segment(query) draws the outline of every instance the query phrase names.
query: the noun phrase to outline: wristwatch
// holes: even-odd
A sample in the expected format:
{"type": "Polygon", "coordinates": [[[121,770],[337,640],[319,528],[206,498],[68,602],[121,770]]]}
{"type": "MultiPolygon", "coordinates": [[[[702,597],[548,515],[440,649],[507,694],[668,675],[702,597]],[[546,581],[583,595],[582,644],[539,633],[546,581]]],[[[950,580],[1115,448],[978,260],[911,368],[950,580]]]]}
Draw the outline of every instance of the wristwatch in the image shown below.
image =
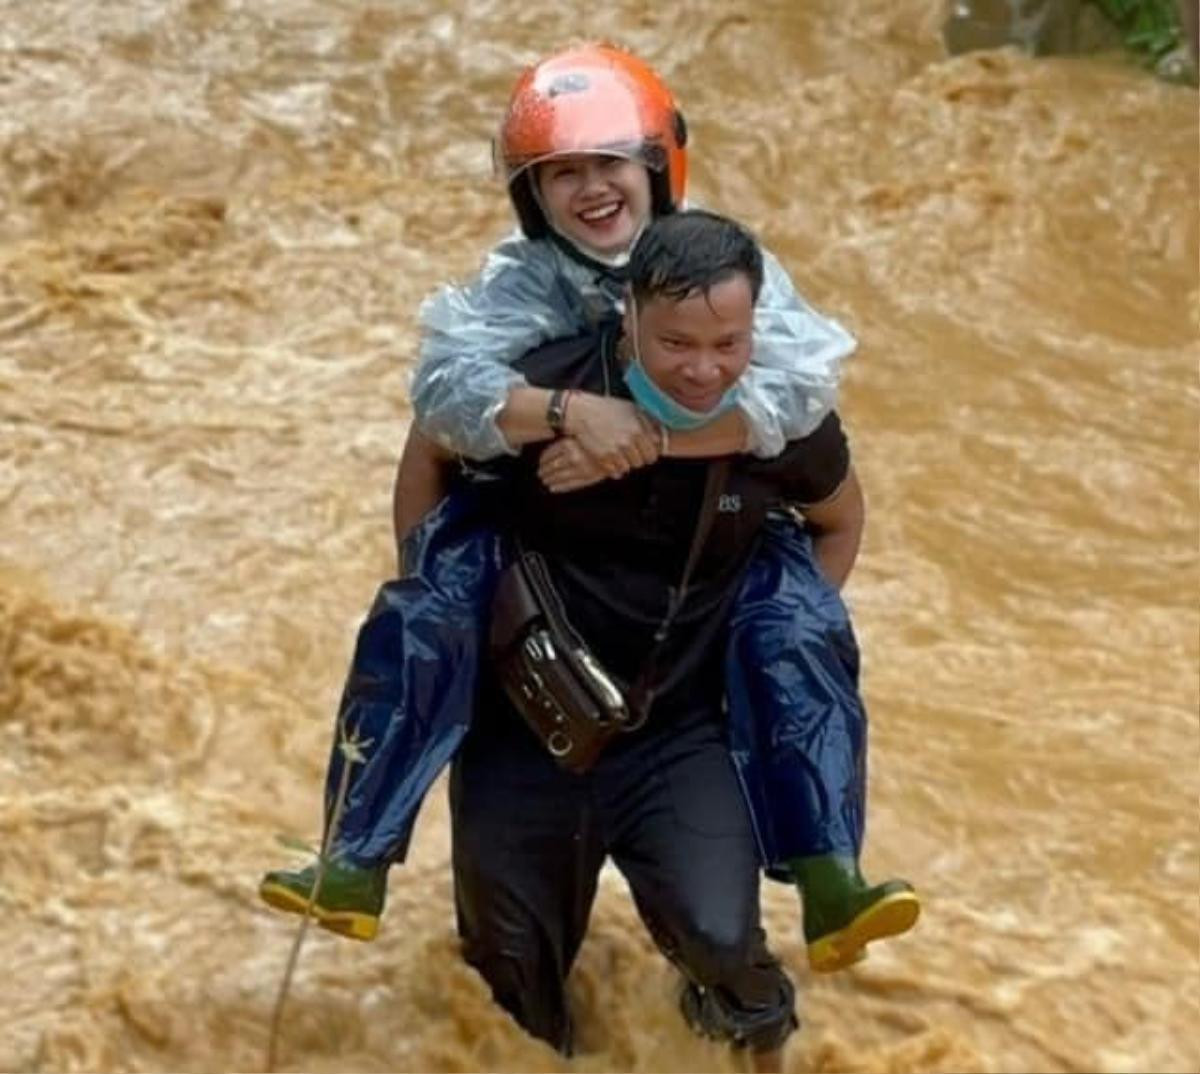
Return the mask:
{"type": "Polygon", "coordinates": [[[549,400],[546,413],[546,421],[552,431],[557,435],[562,435],[564,431],[567,397],[567,392],[563,389],[557,389],[552,392],[549,400]]]}

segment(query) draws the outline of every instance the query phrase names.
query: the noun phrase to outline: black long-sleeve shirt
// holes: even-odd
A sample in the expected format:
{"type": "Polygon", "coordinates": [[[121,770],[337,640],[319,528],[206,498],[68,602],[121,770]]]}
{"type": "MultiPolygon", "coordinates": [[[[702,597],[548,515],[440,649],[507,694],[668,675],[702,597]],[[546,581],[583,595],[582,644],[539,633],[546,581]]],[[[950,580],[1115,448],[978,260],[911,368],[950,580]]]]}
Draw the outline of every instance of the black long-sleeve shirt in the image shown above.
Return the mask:
{"type": "MultiPolygon", "coordinates": [[[[702,503],[708,459],[668,459],[571,493],[549,493],[536,474],[542,444],[533,444],[499,467],[505,481],[503,500],[505,520],[527,547],[544,553],[570,620],[602,665],[627,686],[637,676],[654,644],[653,637],[683,572],[702,503]]],[[[837,490],[849,470],[849,449],[837,414],[832,414],[809,437],[791,442],[780,456],[766,461],[742,455],[734,457],[708,539],[693,573],[686,598],[655,663],[659,670],[655,710],[688,711],[720,706],[723,690],[724,629],[743,569],[749,561],[769,510],[783,503],[817,503],[837,490]]],[[[611,325],[599,331],[536,348],[517,364],[531,385],[550,388],[570,387],[629,399],[615,351],[620,328],[611,325]]]]}

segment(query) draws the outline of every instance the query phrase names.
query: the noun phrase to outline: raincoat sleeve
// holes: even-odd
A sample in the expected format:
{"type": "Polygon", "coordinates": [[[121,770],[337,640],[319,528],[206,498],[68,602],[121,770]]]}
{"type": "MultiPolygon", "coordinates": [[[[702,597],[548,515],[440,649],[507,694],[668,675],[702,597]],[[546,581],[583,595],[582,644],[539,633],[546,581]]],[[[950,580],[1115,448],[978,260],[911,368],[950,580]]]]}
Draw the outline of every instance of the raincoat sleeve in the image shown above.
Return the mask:
{"type": "Polygon", "coordinates": [[[839,323],[818,313],[798,293],[780,262],[764,249],[764,282],[755,311],[753,360],[739,383],[738,401],[749,426],[749,450],[758,457],[769,458],[779,454],[787,441],[802,438],[814,431],[836,403],[841,362],[855,350],[857,342],[839,323]]]}
{"type": "Polygon", "coordinates": [[[424,433],[449,450],[477,461],[515,452],[495,422],[513,386],[527,383],[512,364],[535,346],[580,332],[584,322],[582,311],[570,288],[564,286],[548,244],[514,236],[498,244],[489,254],[479,275],[467,285],[447,285],[425,300],[420,311],[421,343],[418,365],[412,383],[411,397],[416,419],[424,433]]]}

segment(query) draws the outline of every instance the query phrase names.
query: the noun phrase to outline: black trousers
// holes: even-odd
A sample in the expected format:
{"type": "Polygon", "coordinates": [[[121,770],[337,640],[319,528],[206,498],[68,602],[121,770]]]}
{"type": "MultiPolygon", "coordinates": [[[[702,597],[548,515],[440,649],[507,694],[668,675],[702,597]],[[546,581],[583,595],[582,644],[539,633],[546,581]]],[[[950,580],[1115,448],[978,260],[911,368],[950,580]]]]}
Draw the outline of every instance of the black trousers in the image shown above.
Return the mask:
{"type": "Polygon", "coordinates": [[[489,715],[482,710],[455,763],[451,780],[453,859],[458,927],[466,960],[487,980],[495,997],[527,1031],[570,1055],[573,1036],[564,985],[585,933],[601,867],[609,854],[628,881],[639,913],[660,950],[682,970],[691,993],[683,1007],[697,1030],[763,1051],[778,1047],[795,1027],[793,986],[765,945],[759,914],[759,864],[746,807],[737,784],[718,713],[667,722],[656,713],[652,726],[613,743],[591,771],[580,777],[563,771],[504,701],[496,700],[489,715]]]}

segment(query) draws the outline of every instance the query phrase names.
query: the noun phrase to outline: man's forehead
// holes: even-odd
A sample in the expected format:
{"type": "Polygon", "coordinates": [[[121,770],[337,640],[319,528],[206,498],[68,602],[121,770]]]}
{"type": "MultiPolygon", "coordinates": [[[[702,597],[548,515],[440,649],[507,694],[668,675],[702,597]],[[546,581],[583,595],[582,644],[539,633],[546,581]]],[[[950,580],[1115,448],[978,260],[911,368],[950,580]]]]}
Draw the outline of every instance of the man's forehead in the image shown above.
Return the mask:
{"type": "Polygon", "coordinates": [[[753,311],[753,304],[750,282],[744,273],[739,272],[706,288],[697,287],[683,295],[664,293],[648,295],[638,303],[643,312],[653,310],[658,317],[683,322],[694,320],[699,323],[710,321],[714,315],[721,319],[738,319],[753,311]]]}

